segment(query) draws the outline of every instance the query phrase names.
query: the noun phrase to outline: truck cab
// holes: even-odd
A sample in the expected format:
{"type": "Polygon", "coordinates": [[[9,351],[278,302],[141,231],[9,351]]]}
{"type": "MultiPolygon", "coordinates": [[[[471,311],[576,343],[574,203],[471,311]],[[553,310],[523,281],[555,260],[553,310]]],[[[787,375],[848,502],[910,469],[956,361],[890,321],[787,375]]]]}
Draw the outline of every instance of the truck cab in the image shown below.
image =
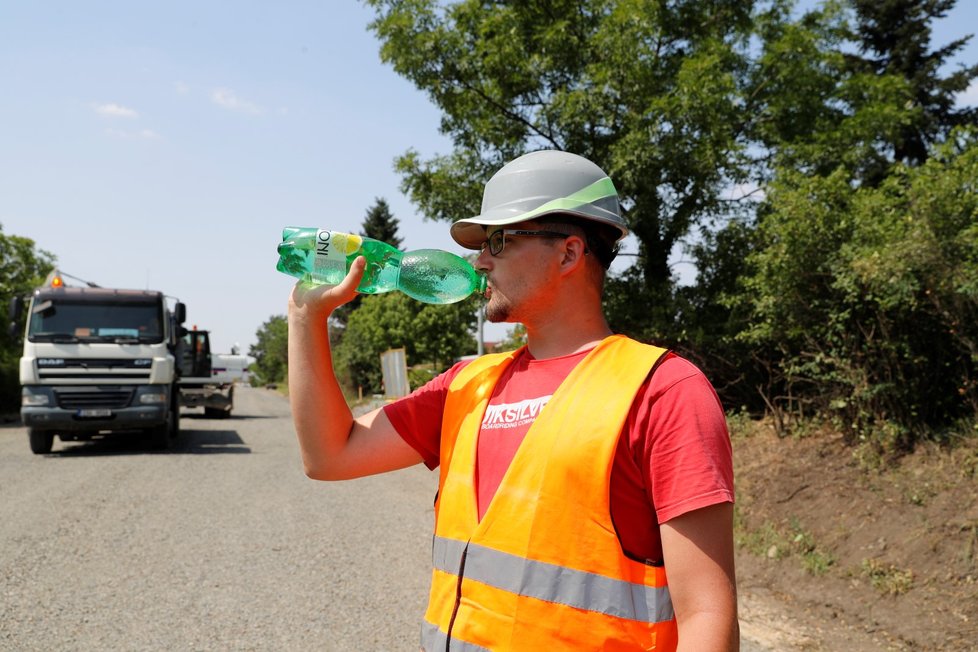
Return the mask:
{"type": "Polygon", "coordinates": [[[179,403],[176,388],[177,373],[173,351],[186,308],[179,302],[169,311],[165,295],[157,291],[109,289],[94,287],[68,287],[56,281],[34,291],[28,304],[23,351],[19,369],[22,388],[21,419],[28,429],[31,450],[36,454],[50,453],[55,435],[64,441],[85,440],[112,432],[127,432],[149,438],[156,448],[166,448],[179,430],[179,403]]]}

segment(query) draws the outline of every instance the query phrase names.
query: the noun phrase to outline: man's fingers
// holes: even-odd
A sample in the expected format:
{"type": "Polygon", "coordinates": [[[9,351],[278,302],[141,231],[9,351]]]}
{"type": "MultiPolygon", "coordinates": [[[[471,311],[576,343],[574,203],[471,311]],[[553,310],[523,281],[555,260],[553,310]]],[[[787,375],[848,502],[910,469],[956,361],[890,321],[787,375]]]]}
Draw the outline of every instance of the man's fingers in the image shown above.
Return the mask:
{"type": "Polygon", "coordinates": [[[340,283],[334,286],[313,284],[306,281],[298,281],[292,290],[291,301],[295,306],[311,308],[317,312],[323,310],[328,314],[340,306],[352,300],[357,294],[357,288],[363,276],[366,261],[361,255],[353,263],[348,273],[340,283]]]}
{"type": "Polygon", "coordinates": [[[358,256],[351,265],[350,269],[346,276],[340,284],[336,286],[335,290],[343,300],[343,303],[350,301],[356,296],[356,289],[359,285],[362,279],[365,270],[366,260],[364,256],[358,256]]]}

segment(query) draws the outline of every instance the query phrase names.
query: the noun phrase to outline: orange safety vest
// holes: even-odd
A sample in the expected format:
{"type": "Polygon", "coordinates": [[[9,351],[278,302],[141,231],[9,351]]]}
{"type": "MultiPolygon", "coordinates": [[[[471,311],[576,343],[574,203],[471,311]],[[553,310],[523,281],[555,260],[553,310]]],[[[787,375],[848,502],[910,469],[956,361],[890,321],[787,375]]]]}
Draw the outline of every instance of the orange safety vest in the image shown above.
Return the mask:
{"type": "Polygon", "coordinates": [[[450,384],[441,433],[439,494],[436,503],[432,585],[422,633],[422,649],[455,651],[576,649],[589,650],[675,650],[677,630],[664,567],[635,562],[624,555],[610,515],[610,477],[617,444],[634,397],[666,350],[638,343],[620,335],[604,339],[565,379],[526,434],[480,522],[477,513],[475,473],[478,432],[494,386],[517,352],[484,356],[467,365],[450,384]]]}

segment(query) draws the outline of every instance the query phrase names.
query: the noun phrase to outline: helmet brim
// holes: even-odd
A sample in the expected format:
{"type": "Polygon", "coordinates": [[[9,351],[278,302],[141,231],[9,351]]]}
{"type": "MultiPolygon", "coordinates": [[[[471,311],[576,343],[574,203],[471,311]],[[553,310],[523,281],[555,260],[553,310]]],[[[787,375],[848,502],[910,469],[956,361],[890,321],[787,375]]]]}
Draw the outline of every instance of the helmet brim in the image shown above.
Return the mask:
{"type": "Polygon", "coordinates": [[[478,250],[486,240],[488,227],[497,226],[504,226],[539,218],[551,214],[560,213],[586,221],[606,224],[615,228],[620,232],[617,242],[621,240],[628,235],[628,230],[621,222],[614,219],[600,219],[591,214],[565,209],[532,214],[529,218],[526,212],[499,214],[495,214],[491,212],[470,218],[461,219],[453,223],[450,229],[450,235],[459,245],[467,249],[478,250]]]}

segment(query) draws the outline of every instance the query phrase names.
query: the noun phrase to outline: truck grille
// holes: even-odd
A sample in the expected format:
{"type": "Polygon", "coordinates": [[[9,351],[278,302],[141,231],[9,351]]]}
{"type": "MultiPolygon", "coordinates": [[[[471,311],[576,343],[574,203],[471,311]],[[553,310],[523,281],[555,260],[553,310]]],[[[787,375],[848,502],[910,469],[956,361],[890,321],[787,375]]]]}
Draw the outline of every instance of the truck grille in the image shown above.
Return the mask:
{"type": "Polygon", "coordinates": [[[100,358],[40,358],[36,361],[39,377],[46,380],[62,379],[67,380],[82,381],[96,379],[101,379],[109,381],[116,380],[123,382],[138,380],[146,380],[150,379],[152,362],[151,358],[126,359],[100,358]]]}
{"type": "Polygon", "coordinates": [[[56,401],[59,407],[65,409],[106,408],[120,409],[129,405],[134,391],[130,389],[113,389],[111,390],[81,390],[77,391],[55,390],[56,401]]]}

